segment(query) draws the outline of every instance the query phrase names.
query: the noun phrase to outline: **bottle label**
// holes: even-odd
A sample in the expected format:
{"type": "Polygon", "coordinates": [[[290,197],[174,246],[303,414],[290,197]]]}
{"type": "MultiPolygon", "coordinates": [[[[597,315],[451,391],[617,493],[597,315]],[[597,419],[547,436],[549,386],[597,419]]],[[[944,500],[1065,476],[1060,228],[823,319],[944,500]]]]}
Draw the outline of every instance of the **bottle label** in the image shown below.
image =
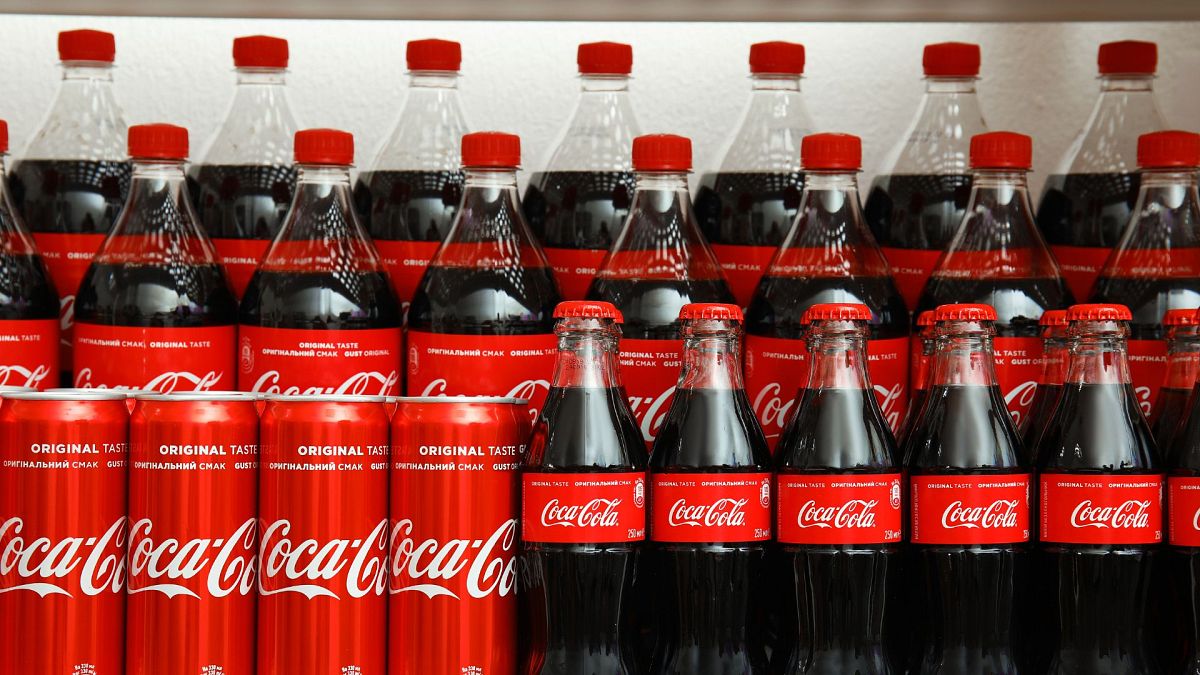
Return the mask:
{"type": "Polygon", "coordinates": [[[1137,403],[1145,416],[1150,417],[1166,374],[1167,366],[1167,350],[1165,340],[1152,340],[1130,339],[1127,350],[1130,376],[1137,403]]]}
{"type": "Polygon", "coordinates": [[[75,363],[74,386],[81,388],[141,389],[167,393],[176,392],[229,390],[234,387],[235,373],[236,327],[231,325],[194,328],[173,328],[114,326],[80,323],[75,326],[75,363]]]}
{"type": "Polygon", "coordinates": [[[406,391],[409,396],[501,396],[529,400],[529,413],[535,420],[550,388],[557,350],[556,337],[552,334],[542,334],[509,336],[448,334],[409,330],[407,334],[407,372],[406,391]]]}
{"type": "Polygon", "coordinates": [[[1108,475],[1043,473],[1040,480],[1041,541],[1072,544],[1155,544],[1163,541],[1163,477],[1158,475],[1108,475]]]}
{"type": "Polygon", "coordinates": [[[1173,476],[1168,478],[1169,536],[1170,544],[1174,546],[1191,547],[1200,547],[1200,477],[1189,477],[1173,476]]]}
{"type": "Polygon", "coordinates": [[[81,283],[94,256],[107,236],[102,234],[63,234],[35,232],[33,237],[60,297],[60,369],[69,372],[72,368],[72,356],[75,294],[81,283]]]}
{"type": "Polygon", "coordinates": [[[682,367],[682,340],[622,339],[620,345],[619,359],[622,379],[632,411],[647,444],[653,442],[668,413],[682,367]]]}
{"type": "Polygon", "coordinates": [[[719,262],[726,281],[738,304],[742,307],[748,306],[763,275],[778,250],[778,246],[762,246],[719,244],[713,243],[711,247],[719,262]]]}
{"type": "Polygon", "coordinates": [[[0,320],[0,386],[27,387],[43,390],[50,387],[58,386],[59,335],[59,321],[55,319],[39,319],[35,320],[0,320]]]}
{"type": "Polygon", "coordinates": [[[881,247],[882,252],[888,263],[897,289],[909,308],[916,307],[929,277],[942,253],[941,249],[919,249],[888,247],[881,247]]]}
{"type": "Polygon", "coordinates": [[[994,341],[994,352],[997,381],[1009,411],[1017,427],[1020,427],[1030,413],[1042,371],[1042,343],[1040,338],[1028,338],[996,337],[994,341]]]}
{"type": "Polygon", "coordinates": [[[522,474],[522,540],[529,542],[554,543],[624,543],[644,540],[646,523],[645,501],[646,497],[645,473],[637,472],[609,473],[541,473],[527,472],[522,474]]]}
{"type": "Polygon", "coordinates": [[[271,243],[271,240],[261,239],[247,239],[213,238],[212,242],[216,251],[218,259],[225,272],[231,288],[238,299],[242,297],[255,271],[271,243]]]}
{"type": "Polygon", "coordinates": [[[982,475],[942,475],[913,475],[910,480],[911,540],[914,544],[942,545],[1007,544],[1030,541],[1030,476],[1026,474],[982,475]]]}
{"type": "Polygon", "coordinates": [[[886,474],[808,475],[778,474],[776,485],[778,504],[777,538],[781,544],[880,544],[895,543],[901,541],[901,475],[897,473],[886,474]]]}
{"type": "Polygon", "coordinates": [[[585,298],[592,280],[607,254],[607,249],[579,249],[546,247],[544,251],[553,272],[563,300],[581,300],[585,298]]]}
{"type": "Polygon", "coordinates": [[[399,395],[401,352],[401,328],[384,328],[353,330],[330,330],[271,328],[243,325],[239,329],[237,381],[239,390],[262,393],[296,395],[336,394],[382,396],[399,395]]]}
{"type": "Polygon", "coordinates": [[[374,243],[380,255],[389,278],[396,293],[404,308],[408,307],[418,288],[420,282],[430,261],[441,244],[437,241],[408,241],[375,239],[374,243]]]}
{"type": "Polygon", "coordinates": [[[1050,249],[1057,261],[1064,280],[1076,301],[1083,302],[1090,296],[1092,287],[1112,251],[1110,247],[1092,247],[1051,245],[1050,249]]]}
{"type": "Polygon", "coordinates": [[[909,358],[910,341],[908,337],[867,340],[867,367],[870,380],[884,417],[893,431],[897,431],[908,408],[909,394],[909,358]]]}
{"type": "Polygon", "coordinates": [[[768,541],[771,537],[771,473],[664,473],[651,475],[651,500],[650,539],[657,542],[672,543],[724,543],[768,541]]]}

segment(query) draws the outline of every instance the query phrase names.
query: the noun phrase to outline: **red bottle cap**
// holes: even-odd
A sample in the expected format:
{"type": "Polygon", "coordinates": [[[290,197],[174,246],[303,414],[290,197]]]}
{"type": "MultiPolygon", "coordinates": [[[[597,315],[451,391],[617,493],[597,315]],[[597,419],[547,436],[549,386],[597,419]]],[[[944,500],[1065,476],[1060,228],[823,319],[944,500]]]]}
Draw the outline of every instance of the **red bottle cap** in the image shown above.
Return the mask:
{"type": "Polygon", "coordinates": [[[871,317],[870,309],[865,305],[857,303],[821,303],[813,305],[805,312],[802,322],[807,323],[824,320],[845,321],[869,321],[871,317]]]}
{"type": "Polygon", "coordinates": [[[680,309],[679,320],[718,320],[743,321],[744,317],[740,308],[733,304],[711,303],[690,303],[680,309]]]}
{"type": "Polygon", "coordinates": [[[1143,41],[1128,40],[1101,44],[1098,53],[1098,65],[1099,71],[1102,75],[1113,74],[1138,74],[1153,75],[1156,70],[1158,53],[1156,43],[1143,41]]]}
{"type": "Polygon", "coordinates": [[[1068,325],[1067,314],[1067,310],[1045,310],[1039,320],[1039,326],[1044,327],[1064,327],[1068,325]]]}
{"type": "Polygon", "coordinates": [[[1169,130],[1143,134],[1138,138],[1137,161],[1140,168],[1154,169],[1159,168],[1191,168],[1200,167],[1200,134],[1175,130],[1169,130]]]}
{"type": "Polygon", "coordinates": [[[233,57],[235,68],[246,68],[283,69],[288,67],[289,55],[289,47],[287,39],[263,35],[236,37],[233,42],[233,57]]]}
{"type": "Polygon", "coordinates": [[[927,327],[935,325],[935,312],[931,310],[926,310],[919,313],[916,324],[919,327],[927,327]]]}
{"type": "Polygon", "coordinates": [[[554,310],[553,318],[557,319],[564,318],[581,318],[610,319],[618,323],[623,323],[623,315],[612,303],[600,301],[565,301],[559,303],[554,310]]]}
{"type": "Polygon", "coordinates": [[[633,60],[633,51],[631,45],[613,42],[595,42],[579,44],[577,51],[577,59],[578,69],[581,74],[612,75],[627,75],[631,73],[633,60]]]}
{"type": "Polygon", "coordinates": [[[128,152],[131,158],[143,159],[186,160],[190,144],[187,128],[170,124],[158,123],[129,126],[127,137],[128,152]]]}
{"type": "Polygon", "coordinates": [[[751,44],[749,61],[751,73],[758,74],[803,75],[806,56],[804,45],[785,41],[770,41],[751,44]]]}
{"type": "Polygon", "coordinates": [[[937,307],[935,311],[935,322],[956,321],[997,321],[997,316],[995,310],[992,306],[984,304],[948,304],[937,307]]]}
{"type": "Polygon", "coordinates": [[[58,49],[60,61],[88,61],[112,63],[115,58],[115,40],[113,34],[107,32],[89,29],[80,29],[59,32],[58,37],[58,49]]]}
{"type": "Polygon", "coordinates": [[[975,169],[1005,169],[1028,170],[1032,167],[1032,139],[1028,135],[1005,131],[996,131],[975,135],[970,141],[970,166],[975,169]]]}
{"type": "Polygon", "coordinates": [[[294,137],[294,158],[297,163],[304,164],[339,166],[349,166],[353,164],[354,154],[354,139],[351,133],[339,130],[326,128],[305,129],[297,132],[294,137]]]}
{"type": "Polygon", "coordinates": [[[804,170],[857,171],[861,168],[862,145],[860,138],[851,134],[837,133],[819,133],[806,136],[802,139],[801,152],[801,165],[804,170]]]}
{"type": "Polygon", "coordinates": [[[981,50],[978,44],[955,42],[945,42],[925,45],[923,52],[923,63],[924,74],[928,77],[975,77],[979,74],[981,63],[981,50]]]}
{"type": "Polygon", "coordinates": [[[406,48],[406,61],[409,71],[435,71],[458,72],[461,66],[461,46],[459,42],[432,38],[408,41],[406,48]]]}
{"type": "Polygon", "coordinates": [[[9,138],[8,125],[6,120],[0,120],[0,153],[7,153],[9,149],[9,138]]]}
{"type": "Polygon", "coordinates": [[[520,165],[521,152],[520,139],[518,135],[502,132],[491,131],[470,133],[463,136],[461,146],[461,155],[463,167],[473,167],[516,168],[520,165]]]}
{"type": "Polygon", "coordinates": [[[1197,322],[1197,310],[1185,309],[1173,309],[1165,312],[1162,319],[1162,325],[1167,327],[1190,326],[1200,325],[1197,322]]]}
{"type": "Polygon", "coordinates": [[[1132,321],[1132,315],[1128,307],[1120,304],[1076,304],[1067,309],[1067,318],[1068,322],[1083,321],[1132,321]]]}
{"type": "Polygon", "coordinates": [[[643,135],[634,139],[632,151],[632,163],[635,171],[689,171],[692,167],[692,147],[690,139],[682,136],[667,134],[643,135]]]}

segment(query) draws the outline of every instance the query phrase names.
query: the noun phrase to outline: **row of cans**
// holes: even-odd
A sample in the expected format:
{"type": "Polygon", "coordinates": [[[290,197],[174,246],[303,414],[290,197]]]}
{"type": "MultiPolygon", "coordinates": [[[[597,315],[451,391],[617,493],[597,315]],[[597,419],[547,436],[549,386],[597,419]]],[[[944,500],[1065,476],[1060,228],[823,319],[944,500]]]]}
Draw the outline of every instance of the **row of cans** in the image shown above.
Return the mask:
{"type": "Polygon", "coordinates": [[[0,398],[0,632],[11,642],[0,653],[0,673],[171,675],[313,675],[377,673],[512,673],[516,667],[517,467],[531,428],[525,402],[498,398],[389,399],[357,396],[270,396],[225,392],[134,396],[101,390],[5,391],[0,398]]]}

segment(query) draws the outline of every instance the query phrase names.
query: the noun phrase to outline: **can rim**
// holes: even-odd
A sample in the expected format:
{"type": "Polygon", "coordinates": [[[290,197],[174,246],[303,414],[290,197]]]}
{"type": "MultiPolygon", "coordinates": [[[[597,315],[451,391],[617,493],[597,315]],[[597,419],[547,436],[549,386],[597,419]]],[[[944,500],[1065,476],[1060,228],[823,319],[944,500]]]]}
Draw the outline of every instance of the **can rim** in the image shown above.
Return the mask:
{"type": "Polygon", "coordinates": [[[52,401],[125,401],[128,397],[125,393],[115,390],[93,389],[75,389],[71,390],[59,389],[61,390],[4,392],[0,394],[5,398],[17,400],[52,401]]]}
{"type": "Polygon", "coordinates": [[[268,402],[333,402],[356,403],[384,403],[388,397],[380,396],[341,394],[267,394],[264,399],[268,402]]]}
{"type": "Polygon", "coordinates": [[[259,399],[258,395],[250,392],[228,391],[202,391],[162,393],[141,393],[133,397],[137,400],[154,401],[214,401],[218,402],[225,401],[253,402],[259,399]]]}
{"type": "Polygon", "coordinates": [[[12,385],[0,385],[0,396],[10,393],[14,393],[34,391],[36,390],[31,387],[12,385]]]}
{"type": "MultiPolygon", "coordinates": [[[[151,394],[156,392],[150,389],[125,389],[110,389],[106,390],[122,395],[125,399],[134,398],[143,394],[151,394]]],[[[74,387],[55,387],[44,390],[49,393],[56,393],[60,394],[65,393],[83,392],[92,391],[103,391],[102,389],[98,389],[74,387]]]]}
{"type": "Polygon", "coordinates": [[[459,404],[467,403],[490,404],[528,404],[530,400],[513,397],[489,396],[470,396],[459,395],[455,396],[409,396],[387,397],[387,403],[436,403],[459,404]]]}

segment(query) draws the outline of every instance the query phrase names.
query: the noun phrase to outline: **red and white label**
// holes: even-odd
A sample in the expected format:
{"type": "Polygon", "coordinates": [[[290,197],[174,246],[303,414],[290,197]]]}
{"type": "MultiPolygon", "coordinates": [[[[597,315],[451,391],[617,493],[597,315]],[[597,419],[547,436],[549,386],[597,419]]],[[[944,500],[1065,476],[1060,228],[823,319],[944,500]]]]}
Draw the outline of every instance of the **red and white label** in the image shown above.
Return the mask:
{"type": "Polygon", "coordinates": [[[59,359],[59,321],[55,319],[11,320],[0,321],[0,386],[27,387],[41,390],[58,385],[59,359]]]}
{"type": "Polygon", "coordinates": [[[657,542],[674,543],[723,543],[768,541],[772,534],[771,473],[663,473],[651,475],[651,496],[650,539],[657,542]]]}
{"type": "Polygon", "coordinates": [[[1137,403],[1145,416],[1149,418],[1165,377],[1167,369],[1167,349],[1165,340],[1130,339],[1127,351],[1130,375],[1137,403]]]}
{"type": "Polygon", "coordinates": [[[1088,247],[1051,245],[1050,250],[1058,262],[1063,279],[1077,302],[1085,302],[1089,298],[1093,286],[1108,258],[1112,249],[1108,247],[1088,247]]]}
{"type": "Polygon", "coordinates": [[[763,246],[712,244],[711,247],[718,260],[726,281],[738,304],[742,307],[748,306],[761,279],[778,249],[774,246],[763,246]]]}
{"type": "Polygon", "coordinates": [[[60,301],[60,356],[59,366],[64,372],[72,369],[72,356],[75,295],[92,260],[106,237],[102,234],[65,234],[34,232],[33,237],[59,295],[60,301]]]}
{"type": "Polygon", "coordinates": [[[984,475],[941,475],[913,475],[910,480],[911,540],[914,544],[940,545],[1004,544],[1030,541],[1030,476],[1026,474],[984,475]]]}
{"type": "Polygon", "coordinates": [[[941,255],[942,250],[916,249],[889,247],[880,248],[889,265],[894,282],[906,305],[910,309],[916,307],[926,284],[941,255]]]}
{"type": "Polygon", "coordinates": [[[607,253],[607,249],[576,249],[547,247],[544,251],[557,283],[563,300],[584,300],[590,285],[607,253]]]}
{"type": "Polygon", "coordinates": [[[102,325],[82,323],[75,326],[75,363],[74,386],[82,388],[143,389],[162,393],[229,390],[234,387],[235,375],[236,326],[222,326],[191,328],[156,328],[102,325]]]}
{"type": "Polygon", "coordinates": [[[1185,476],[1173,476],[1168,478],[1169,534],[1169,541],[1172,546],[1200,547],[1200,477],[1185,476]]]}
{"type": "Polygon", "coordinates": [[[1158,475],[1108,475],[1043,473],[1040,479],[1040,508],[1041,516],[1040,541],[1073,544],[1155,544],[1163,541],[1163,477],[1158,475]]]}
{"type": "Polygon", "coordinates": [[[556,340],[553,334],[509,336],[444,334],[410,330],[407,334],[407,395],[412,396],[503,396],[529,400],[529,413],[536,420],[550,387],[556,353],[556,340]]]}
{"type": "Polygon", "coordinates": [[[623,339],[620,344],[619,358],[622,382],[625,388],[632,411],[646,442],[652,443],[665,420],[671,404],[682,366],[682,340],[623,339]]]}
{"type": "Polygon", "coordinates": [[[522,474],[522,540],[529,542],[554,543],[624,543],[644,540],[646,523],[646,474],[638,472],[614,473],[527,473],[522,474]]]}
{"type": "Polygon", "coordinates": [[[1040,338],[1028,338],[996,337],[994,341],[994,352],[997,381],[1009,411],[1018,427],[1024,422],[1030,412],[1041,376],[1042,368],[1042,343],[1040,338]]]}
{"type": "Polygon", "coordinates": [[[374,243],[383,260],[384,265],[395,292],[404,307],[408,306],[415,294],[429,262],[441,244],[436,241],[408,241],[375,239],[374,243]]]}
{"type": "Polygon", "coordinates": [[[263,393],[295,395],[300,394],[342,394],[384,396],[398,395],[402,352],[400,328],[387,328],[352,330],[323,330],[270,328],[242,325],[239,329],[237,385],[240,390],[263,393]]]}
{"type": "Polygon", "coordinates": [[[231,288],[238,299],[242,297],[255,271],[270,245],[271,240],[217,238],[212,240],[220,263],[225,272],[231,288]]]}
{"type": "Polygon", "coordinates": [[[890,474],[814,475],[780,474],[776,479],[778,501],[777,540],[785,544],[880,544],[895,543],[901,541],[901,474],[890,474]]]}

